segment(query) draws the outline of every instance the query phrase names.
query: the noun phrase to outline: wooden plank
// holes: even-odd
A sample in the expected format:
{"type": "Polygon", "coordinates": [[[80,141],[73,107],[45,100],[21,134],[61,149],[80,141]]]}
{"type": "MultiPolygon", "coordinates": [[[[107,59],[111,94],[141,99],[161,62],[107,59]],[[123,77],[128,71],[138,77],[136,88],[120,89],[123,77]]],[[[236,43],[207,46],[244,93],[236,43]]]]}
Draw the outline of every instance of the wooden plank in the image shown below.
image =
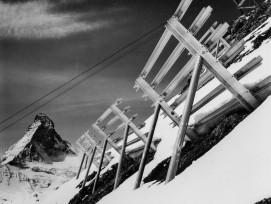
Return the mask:
{"type": "MultiPolygon", "coordinates": [[[[122,114],[118,107],[114,104],[110,106],[110,107],[115,114],[119,116],[122,121],[127,124],[129,124],[129,126],[138,137],[145,143],[147,142],[147,139],[145,135],[135,126],[133,122],[129,121],[129,120],[126,115],[122,114]]],[[[153,143],[151,146],[151,148],[155,151],[156,151],[156,147],[153,143]]]]}
{"type": "Polygon", "coordinates": [[[159,41],[156,46],[147,62],[140,75],[141,77],[145,78],[148,74],[152,68],[158,58],[162,52],[162,51],[166,45],[170,38],[172,34],[166,28],[165,30],[159,41]]]}
{"type": "MultiPolygon", "coordinates": [[[[100,129],[104,130],[109,127],[113,125],[117,120],[119,120],[118,116],[114,116],[110,121],[107,121],[109,122],[100,129]]],[[[131,106],[128,106],[124,108],[123,111],[124,114],[129,111],[130,107],[131,106]]]]}
{"type": "MultiPolygon", "coordinates": [[[[112,136],[114,134],[118,132],[125,127],[126,123],[123,123],[121,124],[114,130],[107,134],[108,136],[112,136]]],[[[138,114],[134,114],[133,116],[130,116],[132,117],[128,120],[131,121],[135,120],[138,116],[138,114]]]]}
{"type": "MultiPolygon", "coordinates": [[[[107,117],[109,116],[111,112],[112,112],[110,108],[108,108],[96,121],[95,123],[97,124],[101,122],[107,117]]],[[[122,101],[121,97],[119,100],[118,98],[115,102],[116,104],[120,104],[122,101]]]]}
{"type": "Polygon", "coordinates": [[[219,59],[220,60],[225,64],[226,64],[226,62],[230,59],[231,59],[236,56],[236,55],[240,53],[240,47],[243,51],[244,47],[244,44],[247,42],[243,39],[239,41],[238,41],[231,46],[219,59]]]}
{"type": "MultiPolygon", "coordinates": [[[[258,56],[259,57],[254,58],[251,60],[244,66],[233,75],[236,77],[237,81],[238,80],[242,79],[244,77],[253,70],[257,68],[257,67],[261,65],[262,57],[258,56]]],[[[198,102],[193,106],[191,113],[192,114],[198,110],[209,102],[220,94],[224,91],[225,91],[225,87],[221,84],[214,89],[214,90],[204,97],[198,102]]]]}
{"type": "MultiPolygon", "coordinates": [[[[141,88],[143,92],[147,94],[151,99],[153,101],[160,104],[162,109],[173,122],[177,125],[179,125],[180,121],[179,116],[163,99],[162,97],[155,92],[145,80],[140,77],[135,81],[135,82],[137,86],[141,88]]],[[[189,128],[187,132],[187,137],[188,135],[189,139],[194,140],[198,138],[196,134],[189,128]]]]}
{"type": "Polygon", "coordinates": [[[178,131],[171,158],[165,182],[166,184],[175,178],[179,165],[180,157],[183,146],[185,139],[186,131],[188,127],[188,124],[194,99],[196,92],[197,85],[202,67],[203,63],[203,59],[201,55],[198,55],[197,58],[196,64],[194,69],[193,72],[190,85],[189,84],[189,89],[188,94],[182,116],[178,131]]]}
{"type": "Polygon", "coordinates": [[[89,156],[91,155],[94,147],[95,146],[89,138],[88,136],[83,134],[76,142],[79,147],[89,156]]]}
{"type": "Polygon", "coordinates": [[[113,141],[109,136],[108,138],[108,135],[101,130],[95,123],[94,125],[93,123],[92,128],[96,133],[97,134],[101,136],[106,140],[107,140],[110,145],[120,154],[121,152],[118,148],[118,147],[113,141]]]}
{"type": "Polygon", "coordinates": [[[204,44],[210,49],[208,50],[212,50],[215,46],[218,41],[224,36],[228,29],[229,25],[228,23],[224,23],[218,31],[214,33],[214,35],[204,44]]]}
{"type": "MultiPolygon", "coordinates": [[[[239,46],[243,43],[242,39],[239,44],[239,42],[233,44],[231,48],[229,49],[229,53],[227,54],[228,51],[222,55],[227,55],[227,57],[220,57],[220,61],[224,64],[226,64],[230,58],[234,57],[229,54],[233,54],[234,56],[240,52],[241,52],[243,46],[239,46]],[[235,49],[239,47],[240,49],[238,49],[235,53],[230,50],[237,50],[235,49]]],[[[204,84],[208,82],[213,76],[208,70],[207,72],[203,73],[200,79],[198,84],[198,88],[196,89],[198,89],[204,84]]],[[[187,95],[187,90],[181,94],[170,106],[171,107],[174,109],[178,107],[185,99],[187,95]]]]}
{"type": "Polygon", "coordinates": [[[192,0],[182,0],[177,8],[177,9],[174,14],[174,16],[176,16],[180,21],[184,15],[192,2],[192,0]]]}
{"type": "MultiPolygon", "coordinates": [[[[92,140],[93,144],[96,145],[97,149],[101,154],[102,150],[102,149],[98,142],[95,141],[93,137],[95,137],[90,135],[90,131],[85,132],[87,133],[83,133],[89,136],[90,140],[92,140]]],[[[109,161],[111,161],[111,158],[106,154],[105,153],[105,158],[109,161]]],[[[92,134],[93,136],[93,133],[92,134]]]]}
{"type": "Polygon", "coordinates": [[[149,153],[150,147],[151,146],[153,137],[155,130],[159,115],[159,110],[160,112],[161,107],[159,103],[157,103],[155,109],[149,132],[148,133],[147,143],[145,145],[142,156],[138,172],[136,179],[135,186],[134,185],[134,190],[140,187],[140,186],[142,179],[146,163],[147,163],[147,157],[149,153]]]}
{"type": "MultiPolygon", "coordinates": [[[[167,86],[163,91],[161,95],[164,97],[165,97],[171,93],[186,77],[186,76],[194,67],[195,62],[195,58],[192,57],[187,63],[179,72],[167,86]]],[[[227,24],[223,25],[225,26],[221,25],[216,31],[214,31],[211,26],[211,30],[214,34],[214,35],[206,40],[205,43],[208,44],[209,42],[214,43],[219,41],[223,37],[226,27],[227,29],[227,24]]],[[[202,41],[204,38],[201,39],[201,40],[202,41]]],[[[204,68],[206,68],[205,65],[204,68]]]]}
{"type": "Polygon", "coordinates": [[[182,80],[186,78],[186,77],[193,68],[194,68],[195,60],[194,56],[192,56],[192,57],[188,62],[177,74],[170,82],[163,91],[161,95],[164,97],[165,97],[171,93],[178,85],[182,80]]]}
{"type": "Polygon", "coordinates": [[[187,33],[187,30],[178,22],[176,18],[171,18],[166,25],[176,38],[184,43],[187,49],[193,54],[199,54],[205,59],[205,64],[209,70],[237,99],[247,110],[252,111],[258,107],[259,103],[251,93],[232,76],[219,61],[217,61],[211,53],[209,53],[207,49],[200,44],[191,34],[187,33]]]}
{"type": "Polygon", "coordinates": [[[123,159],[125,155],[125,151],[128,137],[129,131],[129,126],[127,123],[125,129],[124,134],[124,138],[123,140],[121,154],[119,160],[117,171],[114,184],[114,190],[119,186],[121,175],[122,166],[123,162],[123,159]]]}
{"type": "MultiPolygon", "coordinates": [[[[180,42],[178,44],[173,51],[160,70],[151,83],[151,86],[154,88],[158,85],[178,59],[181,55],[185,49],[184,45],[180,42]]],[[[203,25],[207,20],[211,14],[212,10],[212,9],[209,5],[207,8],[203,8],[199,14],[190,27],[189,30],[193,36],[194,36],[203,25]]]]}

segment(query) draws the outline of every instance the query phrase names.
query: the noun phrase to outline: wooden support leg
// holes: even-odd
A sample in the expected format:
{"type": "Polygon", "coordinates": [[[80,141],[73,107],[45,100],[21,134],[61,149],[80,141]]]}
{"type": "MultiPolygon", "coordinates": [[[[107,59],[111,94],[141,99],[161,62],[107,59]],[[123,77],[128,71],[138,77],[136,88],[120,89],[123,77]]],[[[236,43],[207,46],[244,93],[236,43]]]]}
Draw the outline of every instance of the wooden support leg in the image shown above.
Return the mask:
{"type": "Polygon", "coordinates": [[[95,146],[92,152],[92,155],[88,166],[84,181],[82,187],[82,188],[85,187],[85,186],[87,179],[90,169],[91,166],[95,155],[96,150],[96,146],[95,146]]]}
{"type": "Polygon", "coordinates": [[[105,139],[102,153],[100,161],[98,170],[96,176],[92,191],[93,194],[95,191],[96,186],[98,182],[101,170],[103,164],[103,160],[105,153],[107,144],[107,140],[105,139]]]}
{"type": "Polygon", "coordinates": [[[181,120],[178,131],[176,141],[174,147],[172,156],[170,162],[169,168],[167,174],[165,183],[167,183],[174,179],[175,175],[176,175],[179,163],[181,151],[183,146],[184,141],[187,128],[190,116],[190,114],[193,103],[200,74],[201,69],[203,64],[203,58],[200,56],[198,56],[195,68],[194,69],[189,88],[189,90],[181,120]]]}
{"type": "Polygon", "coordinates": [[[78,172],[76,179],[78,179],[81,171],[82,167],[86,154],[84,153],[82,157],[82,158],[78,172]]]}
{"type": "Polygon", "coordinates": [[[88,155],[86,158],[85,165],[85,170],[87,167],[88,159],[88,155]]]}
{"type": "Polygon", "coordinates": [[[259,102],[256,99],[241,83],[236,80],[228,70],[226,70],[224,66],[214,58],[212,54],[206,50],[206,49],[193,35],[189,34],[183,25],[179,23],[175,18],[171,18],[166,26],[173,34],[177,39],[183,42],[188,50],[194,55],[198,54],[202,56],[204,59],[205,64],[208,69],[234,96],[247,110],[251,112],[259,106],[259,102]]]}
{"type": "Polygon", "coordinates": [[[137,176],[134,188],[134,190],[140,187],[140,184],[143,176],[144,170],[146,164],[147,158],[152,141],[152,140],[156,126],[158,120],[159,112],[161,108],[161,106],[158,102],[156,105],[156,106],[152,122],[151,127],[150,125],[150,130],[148,134],[147,142],[144,149],[140,165],[137,176]]]}
{"type": "Polygon", "coordinates": [[[114,190],[119,186],[120,180],[121,171],[123,162],[123,158],[125,154],[126,144],[127,146],[127,141],[129,133],[129,124],[126,124],[124,135],[123,143],[122,146],[122,150],[120,155],[118,167],[115,180],[114,186],[114,190]]]}

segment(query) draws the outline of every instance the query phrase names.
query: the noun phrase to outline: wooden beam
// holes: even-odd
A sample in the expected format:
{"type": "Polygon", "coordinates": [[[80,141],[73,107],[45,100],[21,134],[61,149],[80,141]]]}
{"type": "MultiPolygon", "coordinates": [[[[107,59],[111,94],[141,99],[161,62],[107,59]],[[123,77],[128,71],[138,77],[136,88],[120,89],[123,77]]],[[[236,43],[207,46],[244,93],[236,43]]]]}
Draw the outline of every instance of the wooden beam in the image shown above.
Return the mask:
{"type": "MultiPolygon", "coordinates": [[[[233,44],[231,48],[219,58],[222,63],[225,64],[233,57],[233,55],[235,56],[242,51],[242,50],[244,46],[242,46],[243,42],[243,40],[242,40],[238,42],[233,44]],[[238,50],[236,52],[232,51],[234,50],[238,50]],[[224,56],[225,54],[225,58],[224,56]]],[[[208,82],[213,76],[209,71],[205,71],[201,76],[200,80],[199,81],[197,90],[204,84],[208,82]]],[[[175,100],[170,106],[171,107],[174,109],[178,107],[185,99],[187,95],[187,90],[184,92],[177,98],[175,100]]],[[[204,67],[206,68],[205,65],[204,67]]]]}
{"type": "Polygon", "coordinates": [[[166,28],[158,43],[157,44],[150,57],[142,71],[140,75],[141,77],[146,78],[146,77],[152,68],[158,58],[162,52],[164,48],[169,40],[172,34],[166,28]]]}
{"type": "MultiPolygon", "coordinates": [[[[100,129],[104,130],[112,125],[118,120],[119,120],[118,116],[114,116],[110,121],[107,121],[109,122],[100,129]]],[[[124,108],[123,111],[124,114],[129,111],[130,107],[131,106],[128,106],[124,108]]]]}
{"type": "Polygon", "coordinates": [[[252,111],[258,107],[259,103],[251,93],[232,76],[219,61],[216,60],[212,54],[208,52],[209,51],[196,40],[190,33],[189,34],[183,25],[178,22],[176,18],[171,18],[166,26],[173,34],[176,38],[184,43],[186,47],[193,55],[199,54],[205,59],[205,64],[209,70],[237,99],[247,110],[252,111]]]}
{"type": "Polygon", "coordinates": [[[86,172],[84,181],[82,187],[83,188],[84,188],[86,183],[87,179],[90,169],[91,166],[95,155],[96,149],[96,145],[93,149],[90,161],[86,172]]]}
{"type": "MultiPolygon", "coordinates": [[[[97,150],[101,153],[102,152],[102,148],[101,147],[93,138],[95,136],[91,136],[89,131],[85,133],[84,134],[88,135],[90,139],[93,143],[95,146],[96,144],[97,150]]],[[[106,155],[105,153],[105,157],[110,163],[111,159],[107,154],[106,155]]]]}
{"type": "Polygon", "coordinates": [[[120,154],[121,152],[118,148],[118,147],[108,135],[104,132],[95,124],[94,125],[93,123],[92,128],[96,133],[97,134],[101,136],[106,140],[107,140],[110,145],[120,154]]]}
{"type": "MultiPolygon", "coordinates": [[[[96,121],[95,123],[97,124],[101,122],[107,117],[109,116],[111,112],[112,112],[110,108],[108,108],[96,121]]],[[[116,104],[120,104],[122,101],[121,97],[119,100],[118,98],[115,102],[116,104]]]]}
{"type": "Polygon", "coordinates": [[[190,85],[189,84],[189,89],[188,94],[183,112],[181,121],[179,127],[176,139],[174,146],[173,151],[168,170],[165,182],[166,184],[172,180],[176,175],[179,165],[180,157],[183,146],[185,139],[186,131],[187,129],[193,103],[196,92],[197,85],[202,67],[203,63],[203,59],[201,55],[198,55],[197,58],[196,64],[194,69],[193,72],[190,85]]]}
{"type": "Polygon", "coordinates": [[[184,15],[192,2],[192,0],[182,0],[177,8],[177,9],[174,14],[174,16],[176,16],[180,21],[184,15]]]}
{"type": "Polygon", "coordinates": [[[159,112],[161,108],[161,105],[158,103],[157,102],[153,116],[152,122],[150,128],[148,135],[147,143],[145,145],[142,156],[138,172],[136,179],[135,186],[134,185],[134,190],[140,187],[140,186],[144,171],[147,160],[147,157],[149,153],[150,145],[151,147],[153,137],[155,130],[159,115],[159,112]]]}
{"type": "MultiPolygon", "coordinates": [[[[147,139],[145,135],[135,126],[133,122],[129,121],[129,120],[126,115],[123,114],[115,104],[111,105],[110,107],[115,114],[118,115],[123,122],[129,125],[130,129],[133,130],[133,131],[145,144],[147,141],[147,139]]],[[[153,143],[151,146],[151,148],[155,151],[156,151],[156,147],[153,143]]]]}
{"type": "MultiPolygon", "coordinates": [[[[180,42],[179,42],[175,49],[173,51],[160,70],[153,80],[151,84],[152,87],[154,88],[158,85],[178,59],[181,55],[185,49],[184,45],[180,42]]],[[[211,14],[212,10],[212,9],[209,5],[207,8],[203,8],[199,14],[190,27],[189,30],[193,36],[194,36],[203,25],[207,20],[211,14]]]]}
{"type": "MultiPolygon", "coordinates": [[[[156,93],[145,80],[140,77],[135,81],[136,85],[136,86],[140,87],[145,94],[155,103],[159,103],[161,106],[161,107],[163,110],[172,121],[177,125],[179,125],[180,121],[179,116],[164,100],[161,96],[156,93]]],[[[196,134],[189,128],[188,127],[187,134],[188,138],[192,140],[196,140],[198,138],[196,134]]]]}
{"type": "MultiPolygon", "coordinates": [[[[123,123],[119,125],[116,129],[106,135],[111,136],[117,132],[118,132],[125,127],[126,123],[123,123]]],[[[135,114],[132,116],[131,117],[129,120],[132,121],[136,119],[138,115],[139,114],[135,114]]]]}
{"type": "Polygon", "coordinates": [[[120,183],[121,173],[123,161],[123,159],[125,155],[125,151],[127,143],[128,136],[129,132],[129,126],[130,125],[126,124],[124,133],[124,137],[123,141],[122,148],[119,160],[117,171],[114,184],[114,190],[118,187],[120,183]]]}
{"type": "MultiPolygon", "coordinates": [[[[237,78],[235,79],[239,80],[242,79],[244,77],[259,66],[261,65],[262,57],[258,56],[259,57],[254,58],[251,60],[244,66],[233,75],[237,78]]],[[[191,113],[192,114],[194,113],[209,102],[224,91],[225,89],[225,87],[221,84],[218,86],[207,95],[204,97],[193,106],[191,113]]]]}

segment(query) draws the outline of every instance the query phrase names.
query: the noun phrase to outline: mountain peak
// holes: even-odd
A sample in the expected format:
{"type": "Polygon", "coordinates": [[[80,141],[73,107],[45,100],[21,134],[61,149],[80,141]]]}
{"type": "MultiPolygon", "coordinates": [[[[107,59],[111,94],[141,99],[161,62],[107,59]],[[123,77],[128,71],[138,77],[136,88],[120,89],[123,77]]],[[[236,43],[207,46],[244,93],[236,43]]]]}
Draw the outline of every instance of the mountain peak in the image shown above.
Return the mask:
{"type": "Polygon", "coordinates": [[[55,131],[53,122],[45,113],[40,113],[35,116],[34,121],[29,127],[27,132],[25,134],[20,140],[9,148],[2,157],[2,165],[7,164],[23,167],[27,167],[27,162],[35,162],[50,163],[58,161],[63,161],[67,155],[77,155],[72,149],[70,143],[62,139],[59,134],[55,131]]]}
{"type": "Polygon", "coordinates": [[[53,121],[45,114],[43,113],[39,113],[35,116],[34,121],[34,123],[39,121],[42,125],[49,128],[50,129],[54,129],[54,125],[53,121]]]}

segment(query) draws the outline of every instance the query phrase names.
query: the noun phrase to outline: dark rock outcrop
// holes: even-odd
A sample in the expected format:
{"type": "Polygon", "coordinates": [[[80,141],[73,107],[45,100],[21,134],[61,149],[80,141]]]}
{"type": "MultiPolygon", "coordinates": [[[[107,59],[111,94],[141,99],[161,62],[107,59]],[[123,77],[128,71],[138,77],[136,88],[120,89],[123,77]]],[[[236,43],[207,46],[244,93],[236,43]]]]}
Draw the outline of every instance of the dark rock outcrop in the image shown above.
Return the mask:
{"type": "Polygon", "coordinates": [[[63,140],[55,130],[53,121],[43,113],[36,114],[33,125],[30,125],[24,137],[15,144],[9,148],[2,158],[2,163],[6,160],[10,160],[8,164],[17,166],[22,167],[27,167],[26,162],[36,162],[51,163],[55,161],[63,161],[67,155],[77,155],[72,149],[72,147],[69,142],[63,140]],[[20,150],[18,153],[18,148],[20,150]]]}

